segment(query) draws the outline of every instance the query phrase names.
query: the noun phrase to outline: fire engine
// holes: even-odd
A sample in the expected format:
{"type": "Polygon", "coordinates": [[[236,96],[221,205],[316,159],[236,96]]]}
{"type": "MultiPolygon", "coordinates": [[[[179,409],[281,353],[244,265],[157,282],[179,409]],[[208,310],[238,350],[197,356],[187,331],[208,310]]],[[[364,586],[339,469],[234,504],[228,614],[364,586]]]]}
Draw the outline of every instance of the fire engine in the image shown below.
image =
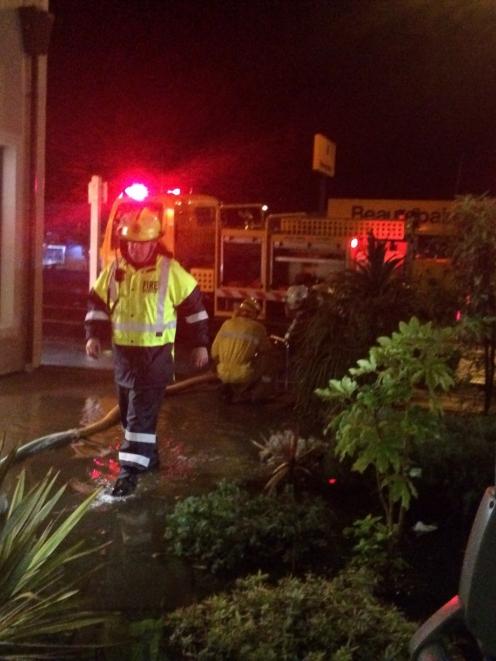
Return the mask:
{"type": "Polygon", "coordinates": [[[285,299],[287,288],[297,282],[302,282],[307,278],[314,281],[325,280],[334,273],[350,267],[365,256],[366,239],[370,233],[386,242],[388,256],[402,256],[406,253],[405,222],[355,221],[317,216],[301,213],[268,214],[262,227],[240,230],[224,224],[218,234],[219,253],[215,295],[215,315],[222,316],[230,314],[235,303],[247,295],[256,297],[261,303],[264,316],[270,318],[280,317],[283,311],[281,304],[285,299]]]}
{"type": "Polygon", "coordinates": [[[145,206],[154,210],[162,223],[161,243],[163,248],[180,261],[182,265],[190,271],[197,281],[202,291],[213,300],[215,294],[217,266],[219,262],[219,228],[225,223],[244,232],[245,228],[259,227],[263,226],[266,207],[262,203],[232,204],[221,205],[220,201],[212,196],[197,194],[183,194],[178,190],[149,194],[148,189],[142,184],[133,184],[124,190],[112,204],[100,249],[100,262],[103,267],[119,255],[119,243],[117,232],[121,219],[125,213],[145,206]]]}
{"type": "Polygon", "coordinates": [[[204,195],[182,194],[178,191],[149,195],[144,190],[138,195],[133,187],[118,197],[111,209],[100,254],[103,266],[118,254],[117,228],[123,214],[142,205],[155,209],[162,222],[162,245],[192,272],[217,318],[230,316],[234,308],[247,296],[255,297],[261,304],[262,318],[274,320],[283,316],[287,288],[306,277],[316,280],[325,280],[333,273],[351,267],[365,258],[367,239],[370,234],[386,243],[386,257],[406,257],[413,247],[416,252],[410,260],[413,272],[439,278],[450,259],[442,241],[450,234],[450,229],[427,223],[417,227],[413,237],[408,235],[411,220],[405,216],[371,218],[369,214],[361,217],[314,216],[303,212],[270,214],[263,203],[223,204],[215,197],[204,195]]]}
{"type": "Polygon", "coordinates": [[[418,282],[426,284],[433,282],[442,283],[451,277],[450,258],[455,229],[451,221],[450,213],[454,200],[393,200],[375,199],[335,198],[328,201],[327,216],[331,218],[349,217],[352,221],[371,220],[393,222],[402,221],[405,227],[404,231],[407,242],[406,256],[410,275],[418,282]]]}

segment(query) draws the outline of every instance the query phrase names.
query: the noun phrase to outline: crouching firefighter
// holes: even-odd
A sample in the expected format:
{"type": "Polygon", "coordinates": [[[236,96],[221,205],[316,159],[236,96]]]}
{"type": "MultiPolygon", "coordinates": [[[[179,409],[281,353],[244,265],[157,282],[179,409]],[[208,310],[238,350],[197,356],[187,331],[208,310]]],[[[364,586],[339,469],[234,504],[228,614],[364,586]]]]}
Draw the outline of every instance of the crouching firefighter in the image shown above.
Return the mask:
{"type": "Polygon", "coordinates": [[[211,355],[216,365],[217,375],[223,384],[221,392],[223,397],[226,401],[234,401],[243,399],[247,397],[252,401],[258,401],[267,398],[272,394],[273,384],[272,346],[269,340],[265,327],[257,318],[260,312],[260,304],[253,298],[247,298],[240,305],[231,318],[224,322],[217,333],[211,348],[211,355]]]}
{"type": "Polygon", "coordinates": [[[183,318],[187,343],[193,348],[190,359],[193,367],[200,369],[208,365],[208,315],[203,305],[200,291],[194,278],[175,260],[164,254],[159,244],[161,224],[158,216],[152,208],[143,207],[124,214],[117,230],[120,246],[120,255],[101,272],[89,294],[85,323],[87,356],[99,359],[103,340],[111,329],[115,379],[117,387],[121,422],[125,434],[119,452],[120,473],[112,489],[112,496],[126,496],[136,488],[139,474],[158,466],[158,457],[156,431],[158,416],[166,387],[173,379],[173,349],[178,314],[183,318]]]}

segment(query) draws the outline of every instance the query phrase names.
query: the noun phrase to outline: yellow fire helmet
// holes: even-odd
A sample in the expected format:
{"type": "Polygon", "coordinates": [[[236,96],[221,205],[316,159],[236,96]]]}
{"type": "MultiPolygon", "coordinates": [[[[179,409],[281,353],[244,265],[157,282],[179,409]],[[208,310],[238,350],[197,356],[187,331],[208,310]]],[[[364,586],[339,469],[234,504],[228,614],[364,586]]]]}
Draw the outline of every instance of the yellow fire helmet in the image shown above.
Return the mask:
{"type": "Polygon", "coordinates": [[[161,222],[156,212],[150,208],[145,207],[123,214],[117,232],[119,238],[126,241],[139,242],[143,242],[157,240],[161,235],[161,222]]]}
{"type": "Polygon", "coordinates": [[[256,299],[252,297],[249,297],[242,301],[239,307],[237,312],[237,316],[245,316],[250,317],[254,319],[260,314],[261,310],[260,305],[256,299]]]}

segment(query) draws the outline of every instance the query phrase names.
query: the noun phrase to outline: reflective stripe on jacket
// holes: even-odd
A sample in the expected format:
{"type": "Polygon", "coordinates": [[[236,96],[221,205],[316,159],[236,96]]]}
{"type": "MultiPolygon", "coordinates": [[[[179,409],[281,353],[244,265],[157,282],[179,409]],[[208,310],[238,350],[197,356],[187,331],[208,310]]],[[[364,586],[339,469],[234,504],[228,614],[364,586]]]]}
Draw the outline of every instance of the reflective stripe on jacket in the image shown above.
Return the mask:
{"type": "MultiPolygon", "coordinates": [[[[176,330],[176,308],[190,295],[197,285],[195,280],[176,260],[160,255],[153,266],[137,269],[123,260],[118,263],[114,262],[102,271],[92,290],[103,302],[112,322],[112,339],[115,344],[123,346],[152,347],[174,342],[176,330]]],[[[90,310],[85,318],[88,323],[102,318],[102,310],[90,310]]],[[[187,322],[192,323],[208,318],[204,309],[191,315],[192,319],[186,318],[187,322]]]]}
{"type": "Polygon", "coordinates": [[[265,327],[258,321],[240,316],[225,321],[221,327],[212,345],[211,352],[212,357],[217,363],[217,372],[220,379],[225,383],[247,383],[252,379],[255,373],[254,362],[256,356],[269,350],[270,346],[265,327]]]}

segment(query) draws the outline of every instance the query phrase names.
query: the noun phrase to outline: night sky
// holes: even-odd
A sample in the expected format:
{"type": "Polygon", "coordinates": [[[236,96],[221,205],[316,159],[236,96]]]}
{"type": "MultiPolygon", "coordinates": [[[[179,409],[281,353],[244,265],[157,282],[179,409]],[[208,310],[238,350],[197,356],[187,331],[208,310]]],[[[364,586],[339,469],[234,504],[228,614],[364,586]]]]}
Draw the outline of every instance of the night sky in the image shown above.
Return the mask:
{"type": "Polygon", "coordinates": [[[454,194],[496,192],[496,9],[493,0],[152,0],[51,0],[55,21],[48,66],[47,204],[86,201],[86,186],[91,174],[99,173],[109,182],[112,195],[131,179],[145,175],[156,184],[215,195],[227,202],[264,201],[275,211],[317,210],[320,178],[311,171],[313,136],[318,131],[337,143],[336,177],[328,182],[328,194],[340,197],[451,198],[454,194]]]}

